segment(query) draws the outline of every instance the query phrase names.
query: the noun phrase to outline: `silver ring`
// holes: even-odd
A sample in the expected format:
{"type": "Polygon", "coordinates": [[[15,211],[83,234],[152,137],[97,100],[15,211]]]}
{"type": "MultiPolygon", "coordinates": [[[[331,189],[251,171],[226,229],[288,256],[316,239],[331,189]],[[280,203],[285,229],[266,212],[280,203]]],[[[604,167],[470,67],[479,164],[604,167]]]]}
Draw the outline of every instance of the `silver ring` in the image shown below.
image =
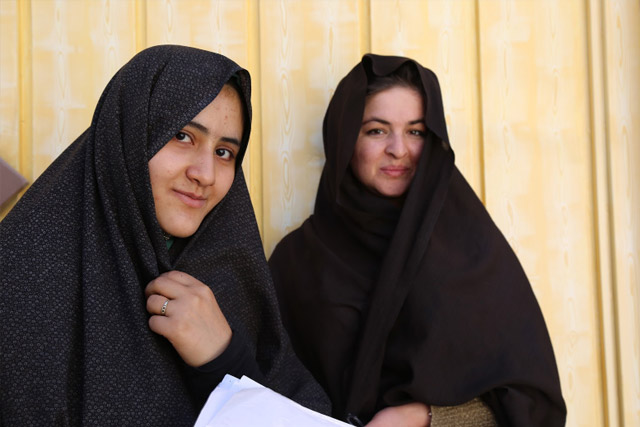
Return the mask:
{"type": "Polygon", "coordinates": [[[168,304],[170,300],[168,298],[164,303],[161,309],[161,315],[166,316],[166,311],[168,304]]]}

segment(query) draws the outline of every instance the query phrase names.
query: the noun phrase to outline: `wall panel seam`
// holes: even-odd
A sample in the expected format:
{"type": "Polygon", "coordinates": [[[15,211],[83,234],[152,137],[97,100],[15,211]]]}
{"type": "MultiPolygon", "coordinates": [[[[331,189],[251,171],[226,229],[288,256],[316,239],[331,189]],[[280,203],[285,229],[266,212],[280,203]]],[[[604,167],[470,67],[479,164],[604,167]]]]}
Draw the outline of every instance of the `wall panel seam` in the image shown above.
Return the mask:
{"type": "Polygon", "coordinates": [[[359,37],[360,47],[360,58],[366,53],[371,53],[371,7],[370,0],[358,0],[359,20],[360,25],[359,26],[360,32],[359,37]]]}
{"type": "Polygon", "coordinates": [[[260,83],[262,78],[261,65],[262,56],[261,31],[261,8],[260,1],[247,0],[248,8],[248,21],[249,66],[252,79],[252,94],[253,102],[252,109],[253,113],[250,154],[251,152],[250,177],[251,181],[248,185],[253,203],[257,223],[264,246],[266,242],[264,232],[266,224],[264,224],[265,198],[264,180],[262,176],[264,169],[264,156],[262,109],[262,87],[260,83]]]}
{"type": "Polygon", "coordinates": [[[624,417],[623,383],[622,364],[620,349],[620,333],[618,325],[618,284],[616,264],[616,245],[614,205],[613,196],[613,184],[611,150],[611,134],[609,118],[610,114],[609,108],[610,104],[609,94],[610,92],[607,66],[608,62],[607,41],[607,1],[599,0],[601,11],[601,20],[600,38],[603,42],[601,47],[604,96],[604,117],[603,122],[605,138],[603,142],[604,154],[604,169],[603,173],[606,189],[606,211],[608,218],[606,231],[609,237],[609,258],[612,301],[612,319],[616,353],[611,356],[615,358],[615,365],[617,400],[617,416],[619,423],[623,423],[624,417]]]}
{"type": "Polygon", "coordinates": [[[601,0],[589,0],[586,5],[588,74],[592,180],[592,202],[595,208],[593,217],[595,249],[595,270],[598,287],[598,314],[600,358],[602,377],[604,426],[619,426],[621,421],[620,386],[619,333],[616,320],[617,314],[615,267],[615,246],[612,219],[613,221],[610,157],[608,139],[609,135],[606,57],[606,24],[601,0]]]}
{"type": "Polygon", "coordinates": [[[135,5],[135,44],[136,52],[140,52],[142,50],[147,47],[147,5],[146,0],[136,0],[135,5]]]}
{"type": "Polygon", "coordinates": [[[33,83],[32,72],[33,68],[32,47],[32,16],[31,1],[18,1],[18,50],[19,120],[19,172],[31,182],[34,180],[33,171],[33,107],[32,88],[33,83]]]}
{"type": "Polygon", "coordinates": [[[482,87],[482,57],[480,19],[480,7],[479,0],[474,1],[475,27],[476,49],[476,80],[477,104],[478,136],[478,151],[479,173],[480,197],[483,203],[486,204],[485,167],[484,132],[483,98],[482,87]]]}

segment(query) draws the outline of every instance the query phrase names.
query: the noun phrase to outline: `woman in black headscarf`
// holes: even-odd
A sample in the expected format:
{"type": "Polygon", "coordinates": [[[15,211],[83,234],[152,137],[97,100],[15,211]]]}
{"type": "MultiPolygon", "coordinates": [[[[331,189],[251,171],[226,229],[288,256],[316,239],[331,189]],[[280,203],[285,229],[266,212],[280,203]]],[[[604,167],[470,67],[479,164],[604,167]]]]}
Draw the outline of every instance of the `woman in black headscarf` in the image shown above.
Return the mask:
{"type": "Polygon", "coordinates": [[[439,84],[434,73],[408,58],[367,55],[339,84],[326,112],[323,128],[326,163],[322,173],[313,215],[278,244],[269,262],[280,301],[284,321],[298,355],[324,387],[333,402],[334,416],[358,422],[372,420],[370,425],[412,425],[401,417],[415,415],[418,425],[444,425],[558,426],[564,424],[566,414],[551,344],[539,306],[517,258],[456,166],[447,133],[439,84]]]}
{"type": "Polygon", "coordinates": [[[249,74],[226,57],[202,50],[177,46],[158,46],[141,51],[112,78],[99,101],[90,127],[47,169],[0,225],[0,362],[0,425],[192,425],[208,394],[226,373],[250,376],[277,391],[315,409],[328,410],[326,397],[293,353],[279,318],[276,300],[240,165],[247,146],[251,120],[249,74]]]}

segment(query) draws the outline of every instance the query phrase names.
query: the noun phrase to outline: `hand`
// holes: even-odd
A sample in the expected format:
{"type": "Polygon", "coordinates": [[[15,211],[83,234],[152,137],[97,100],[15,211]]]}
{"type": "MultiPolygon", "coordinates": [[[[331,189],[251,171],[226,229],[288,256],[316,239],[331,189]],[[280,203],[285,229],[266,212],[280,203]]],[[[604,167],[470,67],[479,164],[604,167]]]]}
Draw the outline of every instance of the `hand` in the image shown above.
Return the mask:
{"type": "Polygon", "coordinates": [[[379,411],[366,426],[369,427],[397,427],[401,426],[412,427],[429,427],[431,422],[430,411],[430,406],[417,402],[386,408],[379,411]]]}
{"type": "Polygon", "coordinates": [[[191,366],[198,367],[218,357],[227,347],[231,339],[232,331],[226,319],[219,307],[213,293],[209,287],[193,277],[185,273],[177,271],[171,271],[162,274],[147,285],[145,292],[147,299],[147,311],[152,314],[149,320],[149,326],[152,331],[166,337],[171,343],[185,362],[191,366]],[[165,308],[165,315],[161,314],[163,304],[169,300],[165,308]]]}

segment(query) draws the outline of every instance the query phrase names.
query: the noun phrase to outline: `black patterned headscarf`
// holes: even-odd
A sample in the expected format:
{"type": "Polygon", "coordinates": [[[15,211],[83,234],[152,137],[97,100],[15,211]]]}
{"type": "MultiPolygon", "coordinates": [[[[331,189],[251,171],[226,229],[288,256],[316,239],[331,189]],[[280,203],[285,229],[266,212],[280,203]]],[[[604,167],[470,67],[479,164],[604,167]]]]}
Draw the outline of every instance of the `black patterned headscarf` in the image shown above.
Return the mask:
{"type": "Polygon", "coordinates": [[[274,293],[240,163],[247,146],[251,119],[249,73],[227,58],[211,52],[179,46],[156,46],[140,52],[113,77],[99,100],[91,126],[52,163],[0,225],[0,425],[101,425],[192,426],[200,408],[184,382],[183,362],[167,340],[149,330],[144,287],[164,271],[176,269],[188,273],[211,287],[233,331],[242,335],[270,387],[305,404],[322,410],[324,403],[321,391],[294,355],[280,321],[274,293]],[[225,198],[208,214],[195,234],[178,245],[182,250],[170,256],[155,213],[147,162],[181,129],[215,98],[230,78],[239,90],[245,113],[245,128],[233,183],[225,198]]]}
{"type": "Polygon", "coordinates": [[[519,261],[481,203],[455,165],[447,132],[440,89],[435,73],[408,58],[368,54],[339,84],[325,114],[323,133],[326,162],[321,177],[313,215],[280,242],[269,260],[286,324],[297,353],[328,392],[337,418],[353,414],[366,421],[382,408],[415,401],[440,406],[458,405],[480,396],[490,405],[500,425],[519,426],[563,426],[566,414],[553,352],[541,311],[519,261]],[[398,201],[374,195],[357,182],[349,166],[361,126],[368,84],[376,78],[390,75],[403,66],[413,66],[420,78],[427,136],[413,181],[399,208],[398,201]]]}

